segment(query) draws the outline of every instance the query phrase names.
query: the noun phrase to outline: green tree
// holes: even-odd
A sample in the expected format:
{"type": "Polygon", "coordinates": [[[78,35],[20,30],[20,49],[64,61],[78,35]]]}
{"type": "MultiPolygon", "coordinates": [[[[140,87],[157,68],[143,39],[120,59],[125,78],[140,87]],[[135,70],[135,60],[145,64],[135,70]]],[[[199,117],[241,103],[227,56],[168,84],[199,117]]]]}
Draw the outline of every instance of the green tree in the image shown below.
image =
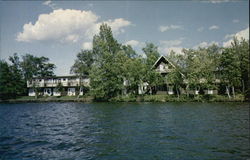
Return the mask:
{"type": "Polygon", "coordinates": [[[127,58],[127,60],[123,62],[124,68],[124,76],[127,83],[126,88],[127,92],[133,94],[138,95],[138,86],[143,84],[145,77],[146,70],[146,66],[143,62],[142,58],[127,58]]]}
{"type": "Polygon", "coordinates": [[[178,55],[173,51],[171,51],[169,55],[167,57],[169,60],[174,66],[171,70],[167,75],[167,83],[172,84],[174,86],[176,93],[179,99],[180,93],[180,87],[183,85],[185,76],[184,77],[182,65],[180,63],[180,62],[182,55],[178,55]],[[180,65],[178,65],[179,63],[180,65]]]}
{"type": "Polygon", "coordinates": [[[156,90],[156,87],[162,85],[166,84],[166,80],[165,79],[162,75],[151,68],[146,67],[144,74],[145,76],[143,80],[145,82],[147,82],[149,90],[150,95],[151,94],[154,94],[156,90]]]}
{"type": "Polygon", "coordinates": [[[15,94],[15,92],[12,86],[13,85],[12,76],[13,76],[9,66],[8,63],[2,60],[0,60],[0,98],[3,99],[7,99],[11,97],[15,94]]]}
{"type": "Polygon", "coordinates": [[[213,89],[217,87],[215,83],[216,79],[216,72],[219,66],[218,60],[217,60],[220,56],[220,48],[215,45],[213,45],[206,48],[199,48],[195,50],[193,49],[185,49],[183,50],[184,54],[184,59],[185,63],[183,66],[185,67],[182,69],[185,76],[187,85],[186,89],[188,94],[188,92],[189,88],[194,89],[198,91],[200,91],[201,88],[206,89],[213,89]]]}
{"type": "Polygon", "coordinates": [[[113,36],[112,32],[110,27],[105,24],[100,25],[100,30],[99,34],[94,36],[93,43],[93,51],[95,59],[94,64],[92,68],[90,73],[90,77],[91,92],[96,96],[102,98],[110,98],[118,95],[121,94],[123,86],[123,79],[124,79],[122,75],[123,71],[122,58],[124,54],[121,53],[121,46],[113,36]]]}
{"type": "Polygon", "coordinates": [[[61,82],[59,82],[56,87],[56,90],[62,94],[60,95],[63,95],[64,89],[64,88],[61,82]]]}
{"type": "Polygon", "coordinates": [[[19,57],[18,56],[16,52],[14,55],[9,57],[9,62],[10,60],[11,64],[9,67],[11,72],[12,72],[12,76],[11,80],[14,81],[11,83],[13,83],[12,87],[15,92],[15,95],[25,95],[26,93],[26,81],[24,79],[21,68],[20,63],[19,57]]]}
{"type": "Polygon", "coordinates": [[[153,65],[160,56],[160,54],[159,54],[157,46],[156,46],[152,43],[146,43],[146,46],[142,49],[147,58],[146,59],[146,63],[150,69],[151,68],[152,68],[153,65]]]}
{"type": "Polygon", "coordinates": [[[34,76],[44,77],[53,75],[53,70],[56,66],[54,64],[48,63],[49,59],[45,57],[37,57],[28,54],[24,56],[23,57],[22,62],[16,52],[14,55],[9,57],[10,65],[6,62],[1,60],[1,75],[0,79],[1,87],[1,94],[4,98],[8,98],[12,97],[14,98],[17,96],[24,95],[27,93],[26,82],[27,80],[31,80],[34,76]]]}
{"type": "Polygon", "coordinates": [[[37,57],[29,54],[25,54],[27,55],[22,56],[22,61],[20,64],[20,65],[22,69],[23,75],[24,73],[25,80],[30,80],[34,77],[40,77],[53,76],[54,74],[54,70],[56,67],[54,64],[50,63],[49,62],[49,58],[45,57],[37,57]]]}
{"type": "Polygon", "coordinates": [[[93,38],[93,53],[96,61],[97,61],[101,62],[104,54],[105,52],[111,54],[111,55],[115,55],[119,51],[121,50],[121,46],[113,36],[111,28],[106,24],[102,24],[100,27],[100,31],[99,34],[95,35],[93,38]]]}
{"type": "Polygon", "coordinates": [[[150,90],[150,94],[151,93],[155,90],[156,86],[164,84],[164,78],[152,68],[154,64],[160,56],[159,52],[158,51],[158,47],[156,46],[152,43],[146,43],[146,46],[142,49],[145,55],[146,55],[145,64],[145,70],[144,74],[145,76],[144,81],[148,83],[148,86],[150,90]]]}
{"type": "Polygon", "coordinates": [[[249,57],[249,40],[247,40],[243,39],[239,40],[236,38],[234,38],[231,49],[234,50],[235,56],[236,54],[237,60],[241,63],[239,64],[240,76],[240,86],[241,92],[247,95],[248,89],[249,86],[247,85],[249,80],[249,66],[250,62],[249,57]]]}
{"type": "Polygon", "coordinates": [[[93,62],[94,64],[94,59],[93,52],[90,50],[80,50],[82,51],[77,54],[77,60],[76,58],[75,62],[71,68],[71,73],[74,73],[81,76],[85,75],[89,75],[89,73],[91,69],[93,62]]]}
{"type": "Polygon", "coordinates": [[[122,49],[125,53],[127,57],[132,58],[137,58],[138,56],[131,46],[132,45],[124,45],[123,44],[122,49]]]}
{"type": "MultiPolygon", "coordinates": [[[[226,91],[228,95],[229,99],[231,97],[230,94],[230,90],[232,90],[233,97],[235,97],[235,87],[239,87],[245,83],[244,81],[244,78],[247,73],[244,72],[248,69],[242,68],[244,67],[242,66],[247,67],[247,61],[249,62],[249,59],[247,60],[247,56],[242,56],[247,53],[247,47],[244,49],[246,50],[242,55],[241,50],[243,49],[239,41],[238,41],[235,37],[233,43],[232,41],[232,46],[228,48],[225,48],[221,56],[221,61],[220,65],[222,82],[223,83],[226,85],[226,91]]],[[[247,77],[245,80],[246,81],[247,81],[247,77]]]]}

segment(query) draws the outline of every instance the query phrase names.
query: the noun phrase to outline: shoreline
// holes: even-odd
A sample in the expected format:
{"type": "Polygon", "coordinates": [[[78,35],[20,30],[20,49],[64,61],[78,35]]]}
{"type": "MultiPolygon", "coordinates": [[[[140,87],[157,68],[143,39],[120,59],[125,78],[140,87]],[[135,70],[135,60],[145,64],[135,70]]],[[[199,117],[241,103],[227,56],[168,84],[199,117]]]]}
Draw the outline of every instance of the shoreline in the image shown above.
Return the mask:
{"type": "Polygon", "coordinates": [[[163,103],[168,102],[244,102],[249,102],[249,100],[245,100],[244,97],[237,95],[236,98],[231,98],[230,100],[227,96],[215,95],[209,96],[189,97],[183,96],[179,98],[167,95],[145,95],[143,96],[136,96],[138,97],[133,96],[131,97],[127,96],[115,97],[108,100],[97,100],[90,96],[84,97],[71,96],[57,97],[40,97],[36,99],[33,97],[26,96],[20,97],[13,99],[0,100],[0,103],[36,103],[57,102],[82,102],[86,103],[97,102],[111,102],[109,103],[116,102],[122,102],[120,103],[129,102],[159,102],[163,103]]]}

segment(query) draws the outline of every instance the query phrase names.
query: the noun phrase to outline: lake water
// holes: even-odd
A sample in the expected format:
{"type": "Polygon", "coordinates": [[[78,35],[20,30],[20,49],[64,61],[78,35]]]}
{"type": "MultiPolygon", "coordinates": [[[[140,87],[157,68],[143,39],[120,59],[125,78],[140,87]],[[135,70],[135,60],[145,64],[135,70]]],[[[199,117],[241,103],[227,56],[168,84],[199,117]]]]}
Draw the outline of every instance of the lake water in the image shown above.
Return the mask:
{"type": "Polygon", "coordinates": [[[24,103],[22,104],[0,104],[0,159],[12,160],[13,159],[25,159],[29,160],[36,159],[54,159],[108,160],[197,160],[226,160],[230,159],[235,160],[241,159],[245,160],[250,157],[249,148],[249,106],[245,103],[92,103],[88,104],[80,103],[24,103]]]}

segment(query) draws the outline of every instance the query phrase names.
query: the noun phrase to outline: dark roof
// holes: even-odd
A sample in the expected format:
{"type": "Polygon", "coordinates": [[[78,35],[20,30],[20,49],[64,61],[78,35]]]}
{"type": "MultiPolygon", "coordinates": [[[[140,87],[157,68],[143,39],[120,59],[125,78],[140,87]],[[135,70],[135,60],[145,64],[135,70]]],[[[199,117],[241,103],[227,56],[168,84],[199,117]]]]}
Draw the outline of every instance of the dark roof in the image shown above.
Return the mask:
{"type": "MultiPolygon", "coordinates": [[[[156,61],[152,67],[152,69],[157,67],[161,62],[164,62],[169,64],[175,68],[177,67],[169,60],[169,59],[162,55],[162,56],[159,57],[157,61],[156,61]]],[[[179,71],[180,74],[184,77],[186,76],[181,72],[179,71]]]]}
{"type": "Polygon", "coordinates": [[[53,76],[39,77],[33,77],[33,79],[48,79],[61,78],[75,78],[79,77],[83,78],[87,78],[87,76],[86,75],[82,76],[72,75],[67,75],[65,76],[53,76]]]}
{"type": "Polygon", "coordinates": [[[173,64],[173,63],[168,60],[165,56],[160,56],[157,61],[156,61],[152,67],[152,68],[156,68],[161,62],[164,62],[169,64],[174,67],[176,66],[174,65],[173,64]]]}

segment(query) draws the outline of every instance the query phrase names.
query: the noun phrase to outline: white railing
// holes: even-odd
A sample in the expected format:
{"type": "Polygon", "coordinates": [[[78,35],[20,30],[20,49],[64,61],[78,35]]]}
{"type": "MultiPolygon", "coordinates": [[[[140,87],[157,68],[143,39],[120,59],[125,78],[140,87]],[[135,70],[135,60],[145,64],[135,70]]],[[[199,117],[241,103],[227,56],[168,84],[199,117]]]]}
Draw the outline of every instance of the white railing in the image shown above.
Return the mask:
{"type": "Polygon", "coordinates": [[[80,84],[85,85],[83,86],[88,86],[89,84],[89,82],[87,81],[82,81],[81,83],[78,81],[74,81],[58,82],[37,82],[33,81],[32,83],[27,82],[27,87],[31,88],[32,87],[57,87],[59,84],[60,82],[63,87],[68,87],[72,86],[73,87],[80,86],[80,84]]]}

